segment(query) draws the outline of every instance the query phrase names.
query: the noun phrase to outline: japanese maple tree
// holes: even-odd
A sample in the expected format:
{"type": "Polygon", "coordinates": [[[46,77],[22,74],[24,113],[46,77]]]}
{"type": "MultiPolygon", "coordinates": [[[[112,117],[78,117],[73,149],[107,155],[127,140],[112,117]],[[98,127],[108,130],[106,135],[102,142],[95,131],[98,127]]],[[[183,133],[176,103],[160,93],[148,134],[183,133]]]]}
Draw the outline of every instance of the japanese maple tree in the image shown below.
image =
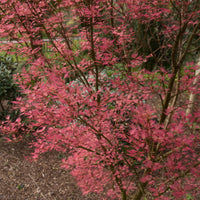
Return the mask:
{"type": "MultiPolygon", "coordinates": [[[[5,134],[12,134],[15,139],[19,134],[19,129],[34,135],[35,139],[32,146],[36,149],[31,158],[35,159],[42,153],[52,150],[63,152],[69,152],[69,157],[63,160],[63,167],[70,170],[84,194],[91,192],[101,193],[111,199],[131,199],[136,200],[145,199],[184,199],[188,193],[196,199],[200,194],[198,189],[200,182],[200,136],[199,132],[200,120],[200,108],[195,105],[192,113],[185,112],[190,104],[189,94],[195,94],[200,92],[198,77],[194,73],[200,67],[195,65],[194,52],[199,49],[200,21],[200,5],[199,0],[150,0],[56,0],[0,0],[0,18],[1,22],[0,31],[2,39],[10,41],[0,46],[1,50],[11,54],[15,54],[26,60],[26,64],[15,78],[20,85],[24,93],[23,98],[18,98],[14,103],[16,108],[20,108],[21,116],[14,122],[9,119],[1,124],[1,132],[5,134]],[[46,46],[51,52],[43,51],[46,46]]],[[[198,106],[199,98],[197,94],[196,101],[198,106]]]]}

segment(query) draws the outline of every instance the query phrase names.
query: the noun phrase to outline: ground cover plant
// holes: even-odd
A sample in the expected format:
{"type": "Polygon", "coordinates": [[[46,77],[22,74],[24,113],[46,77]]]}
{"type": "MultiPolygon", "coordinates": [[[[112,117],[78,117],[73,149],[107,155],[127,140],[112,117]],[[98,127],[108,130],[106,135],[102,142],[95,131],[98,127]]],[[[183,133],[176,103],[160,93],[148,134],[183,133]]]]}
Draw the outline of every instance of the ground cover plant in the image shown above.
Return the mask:
{"type": "Polygon", "coordinates": [[[32,159],[37,159],[40,154],[53,150],[70,153],[70,157],[62,159],[62,167],[70,169],[84,195],[93,192],[106,194],[109,199],[174,199],[199,198],[200,142],[199,128],[200,122],[199,95],[199,81],[195,56],[199,48],[200,9],[198,0],[165,0],[161,1],[119,0],[90,0],[84,1],[78,0],[30,1],[2,0],[0,4],[1,34],[3,38],[16,39],[17,43],[12,42],[0,46],[1,50],[28,58],[27,64],[15,78],[25,95],[14,102],[16,108],[20,109],[21,116],[13,122],[8,118],[6,122],[1,122],[1,133],[15,139],[23,138],[19,131],[35,136],[32,145],[36,151],[32,154],[32,159]],[[52,52],[51,56],[43,51],[44,37],[49,39],[48,47],[52,52]],[[196,97],[190,102],[190,93],[196,97]],[[74,39],[74,33],[78,39],[74,39]]]}

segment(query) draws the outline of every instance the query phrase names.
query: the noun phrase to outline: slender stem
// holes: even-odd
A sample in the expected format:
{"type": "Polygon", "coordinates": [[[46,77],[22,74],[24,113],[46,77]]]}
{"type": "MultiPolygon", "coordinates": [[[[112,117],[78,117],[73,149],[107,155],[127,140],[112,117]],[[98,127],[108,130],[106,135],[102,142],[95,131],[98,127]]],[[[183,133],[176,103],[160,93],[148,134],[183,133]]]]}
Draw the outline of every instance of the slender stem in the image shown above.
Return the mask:
{"type": "MultiPolygon", "coordinates": [[[[94,16],[91,16],[90,19],[90,35],[91,51],[91,57],[93,61],[95,69],[95,88],[97,93],[99,89],[99,73],[98,66],[96,60],[95,48],[94,43],[94,23],[93,19],[94,21],[94,16]]],[[[100,102],[100,96],[101,95],[97,94],[97,103],[99,106],[100,102]]],[[[91,5],[92,7],[92,4],[91,5]]]]}
{"type": "MultiPolygon", "coordinates": [[[[172,102],[170,106],[172,108],[174,108],[175,105],[177,101],[179,94],[180,80],[180,71],[181,71],[179,67],[178,74],[178,78],[176,86],[176,91],[172,102]]],[[[167,118],[165,125],[165,129],[167,129],[167,127],[171,120],[172,116],[174,112],[174,109],[170,112],[170,113],[168,117],[167,118]]]]}
{"type": "Polygon", "coordinates": [[[120,189],[121,193],[121,199],[123,200],[127,200],[127,193],[126,189],[123,188],[123,184],[121,179],[116,175],[114,175],[116,171],[114,166],[112,165],[110,165],[110,169],[115,178],[115,180],[117,184],[120,189]]]}
{"type": "Polygon", "coordinates": [[[170,79],[168,86],[168,90],[166,96],[164,100],[163,107],[160,119],[160,122],[158,123],[162,124],[166,121],[165,120],[167,117],[166,111],[169,105],[171,98],[172,91],[174,84],[175,79],[178,71],[178,67],[174,67],[176,68],[173,68],[172,77],[170,79]]]}
{"type": "Polygon", "coordinates": [[[167,117],[166,111],[169,105],[171,98],[173,88],[176,76],[178,72],[180,67],[181,67],[184,60],[187,54],[192,42],[194,36],[200,23],[196,24],[196,25],[189,39],[188,40],[187,45],[183,53],[180,57],[178,61],[177,59],[178,49],[180,43],[179,43],[181,39],[181,35],[185,32],[188,23],[186,22],[185,22],[182,27],[179,31],[176,37],[175,43],[172,49],[171,59],[172,61],[172,76],[170,79],[168,86],[168,90],[166,95],[165,98],[161,115],[160,120],[160,124],[163,124],[165,121],[167,117]]]}

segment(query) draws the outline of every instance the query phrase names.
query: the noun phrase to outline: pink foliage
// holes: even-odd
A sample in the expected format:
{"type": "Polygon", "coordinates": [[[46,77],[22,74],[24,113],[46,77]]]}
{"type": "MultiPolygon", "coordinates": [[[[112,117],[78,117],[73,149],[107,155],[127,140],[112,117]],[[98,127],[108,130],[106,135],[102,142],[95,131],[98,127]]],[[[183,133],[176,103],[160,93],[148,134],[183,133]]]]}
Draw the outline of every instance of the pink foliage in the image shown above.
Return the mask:
{"type": "Polygon", "coordinates": [[[193,85],[195,66],[185,67],[188,53],[193,50],[193,40],[198,33],[199,21],[199,10],[194,1],[165,1],[115,0],[77,1],[72,0],[50,1],[12,1],[0,1],[0,13],[1,25],[0,32],[5,40],[14,40],[18,42],[0,46],[3,51],[14,52],[26,60],[26,65],[15,77],[23,90],[24,96],[14,101],[15,107],[20,109],[21,115],[26,116],[26,121],[18,119],[14,122],[8,121],[1,123],[0,129],[2,133],[16,136],[20,126],[28,133],[33,134],[36,140],[32,145],[35,149],[32,159],[36,159],[40,154],[53,149],[62,152],[69,151],[70,156],[63,160],[62,167],[70,170],[84,194],[91,192],[106,194],[108,198],[123,199],[131,198],[135,200],[150,196],[159,199],[184,198],[187,192],[196,197],[198,194],[200,162],[199,145],[200,140],[199,129],[199,110],[194,110],[193,115],[186,115],[187,102],[187,95],[191,92],[199,94],[199,87],[193,85]],[[156,68],[152,71],[142,69],[142,65],[149,62],[149,59],[154,59],[156,68]],[[157,49],[151,49],[151,40],[158,41],[157,49]],[[163,63],[169,61],[171,71],[167,71],[163,63]],[[43,51],[45,44],[52,50],[48,54],[43,51]],[[150,50],[149,54],[141,53],[141,48],[150,50]],[[150,34],[145,47],[145,36],[150,34]],[[42,37],[48,38],[47,45],[42,37]]]}

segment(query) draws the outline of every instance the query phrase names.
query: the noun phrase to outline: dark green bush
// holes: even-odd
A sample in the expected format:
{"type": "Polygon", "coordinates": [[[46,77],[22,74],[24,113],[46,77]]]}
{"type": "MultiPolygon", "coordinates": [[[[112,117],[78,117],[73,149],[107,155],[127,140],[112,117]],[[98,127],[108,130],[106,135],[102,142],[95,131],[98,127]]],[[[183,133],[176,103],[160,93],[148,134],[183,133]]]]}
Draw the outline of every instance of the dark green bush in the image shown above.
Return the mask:
{"type": "Polygon", "coordinates": [[[17,67],[17,63],[15,62],[14,61],[12,57],[7,55],[3,55],[5,56],[0,56],[0,120],[5,120],[8,115],[9,115],[12,120],[15,120],[19,113],[17,110],[12,109],[12,101],[16,99],[16,97],[20,96],[21,94],[19,86],[16,84],[13,78],[13,76],[16,71],[17,67]]]}

